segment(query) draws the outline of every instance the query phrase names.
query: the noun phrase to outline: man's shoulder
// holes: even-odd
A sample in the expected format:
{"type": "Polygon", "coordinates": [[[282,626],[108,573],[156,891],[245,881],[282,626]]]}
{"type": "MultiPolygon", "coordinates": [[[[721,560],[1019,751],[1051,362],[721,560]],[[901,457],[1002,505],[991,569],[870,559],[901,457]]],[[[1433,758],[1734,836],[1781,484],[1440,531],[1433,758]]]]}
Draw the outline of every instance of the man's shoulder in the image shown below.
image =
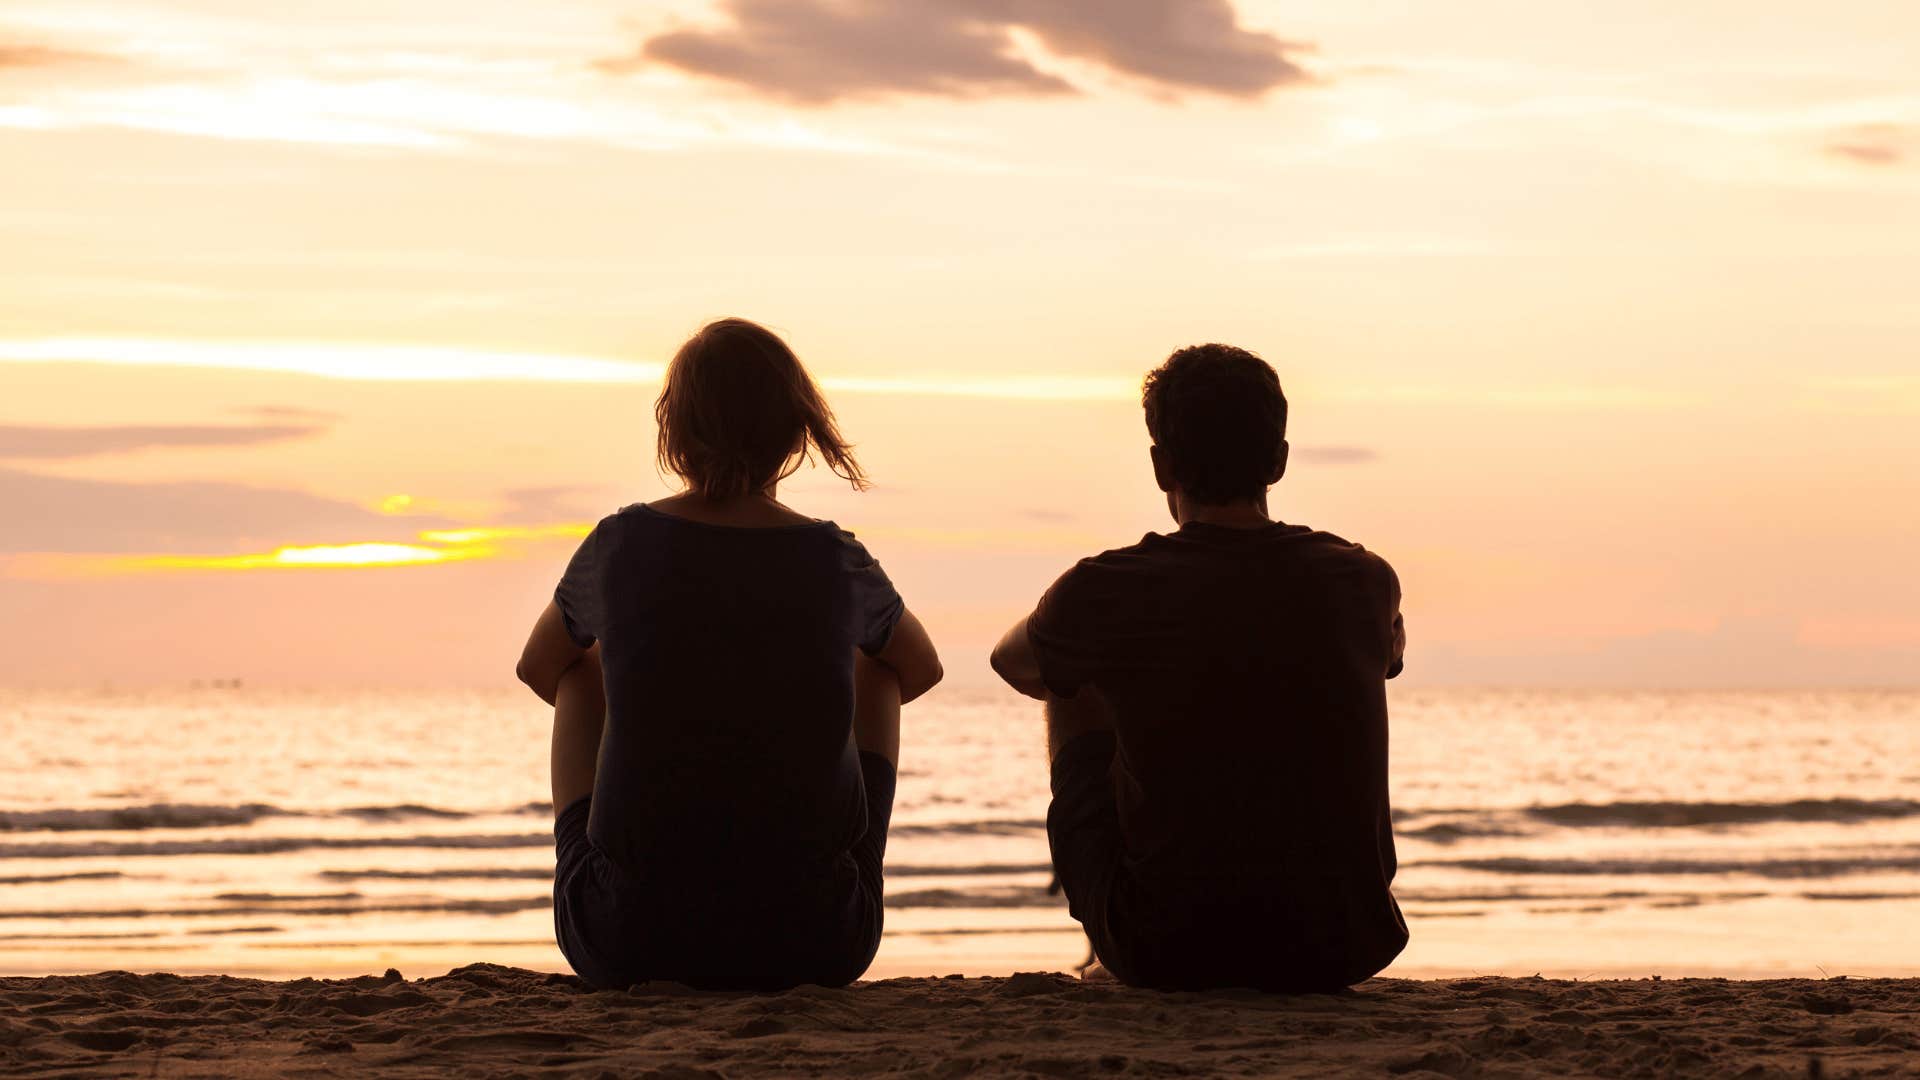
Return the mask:
{"type": "Polygon", "coordinates": [[[1165,540],[1160,534],[1148,533],[1137,543],[1111,548],[1081,558],[1063,572],[1046,591],[1037,610],[1052,617],[1089,606],[1107,607],[1117,599],[1138,591],[1138,583],[1158,572],[1164,561],[1157,552],[1158,542],[1165,540]]]}
{"type": "Polygon", "coordinates": [[[1391,572],[1392,568],[1385,558],[1361,544],[1334,533],[1300,526],[1299,542],[1316,557],[1334,561],[1369,566],[1391,572]]]}
{"type": "MultiPolygon", "coordinates": [[[[1131,583],[1162,579],[1177,580],[1183,578],[1182,568],[1191,567],[1194,573],[1212,576],[1220,571],[1220,547],[1174,533],[1148,533],[1135,543],[1108,549],[1082,558],[1064,573],[1055,587],[1060,593],[1091,589],[1106,592],[1115,587],[1127,590],[1131,583]]],[[[1277,524],[1260,545],[1271,559],[1320,573],[1349,578],[1357,574],[1398,584],[1392,565],[1381,555],[1340,535],[1311,527],[1277,524]]],[[[1233,563],[1240,563],[1248,549],[1241,547],[1233,563]]]]}
{"type": "Polygon", "coordinates": [[[1313,573],[1330,581],[1364,582],[1360,587],[1367,593],[1382,595],[1397,603],[1401,588],[1397,573],[1386,558],[1358,543],[1332,533],[1315,530],[1302,538],[1306,557],[1303,561],[1313,568],[1313,573]]]}
{"type": "Polygon", "coordinates": [[[1134,543],[1115,547],[1080,558],[1067,572],[1066,577],[1091,577],[1137,570],[1168,558],[1172,546],[1167,535],[1150,532],[1134,543]]]}

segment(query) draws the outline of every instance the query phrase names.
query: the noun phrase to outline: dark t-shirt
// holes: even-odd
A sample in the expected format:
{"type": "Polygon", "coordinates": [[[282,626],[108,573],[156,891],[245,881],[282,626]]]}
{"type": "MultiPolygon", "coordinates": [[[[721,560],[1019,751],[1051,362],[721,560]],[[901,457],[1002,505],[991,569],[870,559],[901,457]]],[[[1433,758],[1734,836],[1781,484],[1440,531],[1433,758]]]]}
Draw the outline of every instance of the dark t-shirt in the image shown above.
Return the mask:
{"type": "Polygon", "coordinates": [[[1359,911],[1365,935],[1406,938],[1389,889],[1396,867],[1387,790],[1387,713],[1384,680],[1399,672],[1401,644],[1398,579],[1384,559],[1330,534],[1278,523],[1255,530],[1195,524],[1081,561],[1048,589],[1028,625],[1044,681],[1060,697],[1093,686],[1112,706],[1118,745],[1112,775],[1128,866],[1139,880],[1168,882],[1172,893],[1205,878],[1209,892],[1225,890],[1297,901],[1310,911],[1333,901],[1350,921],[1359,911]]]}
{"type": "Polygon", "coordinates": [[[887,643],[903,611],[902,600],[879,565],[853,536],[828,521],[770,528],[723,527],[671,516],[639,504],[604,518],[581,544],[554,596],[574,642],[584,647],[600,641],[608,708],[588,826],[589,839],[635,879],[669,880],[691,866],[705,878],[782,881],[798,870],[832,861],[859,840],[868,816],[852,722],[854,647],[876,655],[887,643]]]}

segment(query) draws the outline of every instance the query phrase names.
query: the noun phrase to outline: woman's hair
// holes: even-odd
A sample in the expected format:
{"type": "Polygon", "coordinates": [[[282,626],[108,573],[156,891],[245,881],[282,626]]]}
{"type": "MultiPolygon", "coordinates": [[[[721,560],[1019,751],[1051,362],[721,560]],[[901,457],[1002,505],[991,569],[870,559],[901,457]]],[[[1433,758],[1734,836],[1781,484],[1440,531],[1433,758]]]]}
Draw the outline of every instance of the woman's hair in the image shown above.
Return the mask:
{"type": "Polygon", "coordinates": [[[711,499],[755,493],[792,474],[817,451],[828,467],[859,490],[867,486],[865,474],[854,458],[820,392],[792,350],[776,334],[749,320],[728,317],[706,325],[680,348],[669,365],[656,407],[658,464],[686,481],[692,491],[711,499]]]}

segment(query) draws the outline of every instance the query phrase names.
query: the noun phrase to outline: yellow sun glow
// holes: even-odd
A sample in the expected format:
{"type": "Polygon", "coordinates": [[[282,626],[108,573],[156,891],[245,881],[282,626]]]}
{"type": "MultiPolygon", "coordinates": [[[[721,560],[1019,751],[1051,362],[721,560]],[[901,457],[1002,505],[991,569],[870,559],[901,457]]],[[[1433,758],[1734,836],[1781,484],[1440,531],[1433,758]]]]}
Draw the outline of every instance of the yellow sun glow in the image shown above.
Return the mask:
{"type": "Polygon", "coordinates": [[[296,567],[373,567],[429,564],[483,557],[492,553],[491,549],[478,546],[459,548],[437,548],[411,544],[368,542],[340,545],[288,546],[266,553],[214,556],[153,555],[132,557],[128,563],[138,569],[246,569],[296,567]]]}

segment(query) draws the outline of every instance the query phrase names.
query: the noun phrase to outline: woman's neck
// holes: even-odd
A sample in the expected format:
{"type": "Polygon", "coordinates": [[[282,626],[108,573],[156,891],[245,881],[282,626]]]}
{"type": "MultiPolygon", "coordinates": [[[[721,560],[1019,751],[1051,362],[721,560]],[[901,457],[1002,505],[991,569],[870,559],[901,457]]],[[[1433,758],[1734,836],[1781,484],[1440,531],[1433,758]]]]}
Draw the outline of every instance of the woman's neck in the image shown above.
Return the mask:
{"type": "Polygon", "coordinates": [[[758,492],[724,496],[715,498],[693,489],[649,503],[655,510],[691,520],[710,524],[749,527],[764,527],[807,523],[813,520],[781,504],[775,496],[775,485],[758,492]]]}

